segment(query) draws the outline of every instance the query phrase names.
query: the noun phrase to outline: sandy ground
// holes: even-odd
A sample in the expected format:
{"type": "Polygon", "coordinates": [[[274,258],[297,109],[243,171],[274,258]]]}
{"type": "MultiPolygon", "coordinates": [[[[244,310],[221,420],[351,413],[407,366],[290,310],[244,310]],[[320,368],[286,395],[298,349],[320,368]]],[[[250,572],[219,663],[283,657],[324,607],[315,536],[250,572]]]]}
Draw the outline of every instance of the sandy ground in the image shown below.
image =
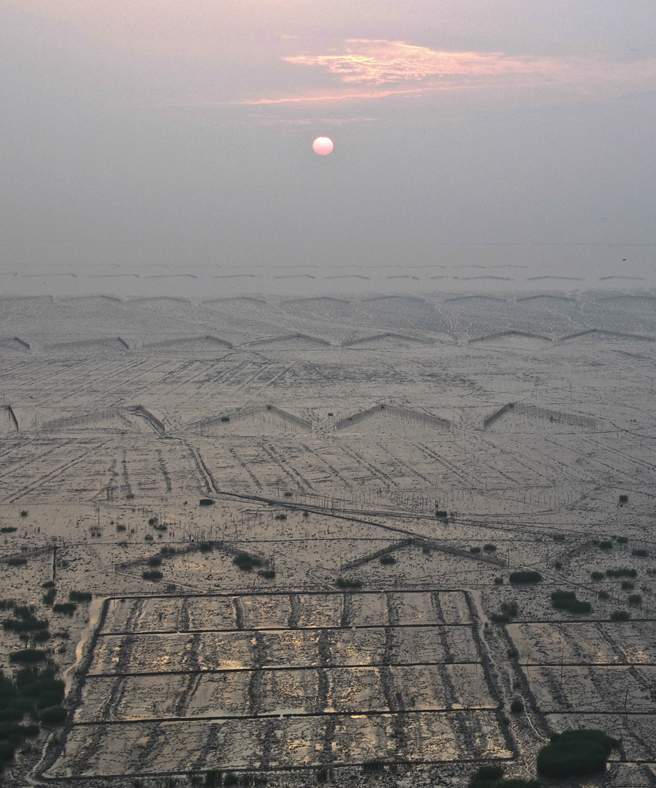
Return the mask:
{"type": "MultiPolygon", "coordinates": [[[[464,784],[477,762],[502,760],[508,774],[532,775],[537,751],[553,732],[569,727],[599,727],[623,741],[607,779],[611,785],[652,785],[656,750],[654,714],[656,538],[653,527],[656,421],[653,390],[656,330],[656,296],[647,290],[558,292],[422,293],[415,284],[394,297],[371,289],[287,298],[281,294],[200,300],[172,298],[0,298],[0,436],[1,598],[35,606],[36,617],[48,619],[51,636],[45,646],[69,684],[67,726],[44,734],[4,772],[9,784],[23,785],[27,771],[69,782],[111,775],[116,786],[151,783],[212,769],[267,773],[270,784],[304,784],[313,769],[332,769],[336,783],[363,777],[361,763],[375,759],[397,764],[374,778],[394,784],[464,784]],[[43,603],[44,583],[55,582],[57,603],[76,590],[94,594],[69,617],[43,603]],[[551,607],[553,590],[569,590],[592,605],[590,614],[576,615],[551,607]],[[538,570],[544,579],[536,586],[513,586],[508,577],[516,570],[538,570]],[[508,602],[518,607],[510,623],[492,621],[508,602]],[[242,572],[233,561],[247,551],[259,564],[242,572]],[[524,701],[525,714],[510,714],[511,700],[524,701]],[[610,621],[616,610],[629,611],[629,621],[610,621]],[[619,569],[635,569],[635,578],[613,576],[619,569]],[[156,568],[162,579],[143,578],[156,568]]],[[[7,630],[0,642],[0,664],[10,674],[9,654],[25,644],[7,630]]]]}

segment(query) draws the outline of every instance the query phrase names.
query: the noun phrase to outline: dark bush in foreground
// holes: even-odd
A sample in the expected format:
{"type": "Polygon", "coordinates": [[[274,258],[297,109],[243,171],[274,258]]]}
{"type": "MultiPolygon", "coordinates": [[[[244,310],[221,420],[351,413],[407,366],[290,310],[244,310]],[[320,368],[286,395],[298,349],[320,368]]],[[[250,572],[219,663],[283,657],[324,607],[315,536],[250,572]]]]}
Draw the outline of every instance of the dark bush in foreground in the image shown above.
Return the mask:
{"type": "Polygon", "coordinates": [[[635,549],[632,551],[632,555],[636,557],[644,558],[648,557],[649,553],[646,549],[635,549]]]}
{"type": "Polygon", "coordinates": [[[598,598],[604,600],[606,600],[610,598],[610,596],[608,592],[602,590],[598,592],[598,598]]]}
{"type": "Polygon", "coordinates": [[[67,717],[67,710],[60,706],[55,706],[44,710],[40,715],[40,721],[46,724],[55,725],[59,725],[64,723],[67,717]]]}
{"type": "Polygon", "coordinates": [[[576,593],[572,591],[556,591],[551,594],[552,605],[554,609],[563,610],[574,613],[591,613],[591,603],[582,601],[576,599],[576,593]]]}
{"type": "Polygon", "coordinates": [[[629,595],[628,600],[629,605],[634,606],[640,606],[642,603],[642,598],[640,594],[633,594],[629,595]]]}
{"type": "Polygon", "coordinates": [[[213,499],[204,498],[199,500],[199,506],[210,506],[214,504],[214,503],[213,499]]]}
{"type": "Polygon", "coordinates": [[[162,562],[162,558],[159,556],[152,556],[147,559],[148,566],[155,568],[159,567],[160,566],[162,562]]]}
{"type": "Polygon", "coordinates": [[[388,555],[380,557],[380,563],[383,565],[392,565],[396,563],[396,559],[392,556],[388,555]]]}
{"type": "Polygon", "coordinates": [[[503,777],[504,769],[502,766],[496,765],[490,766],[482,766],[477,771],[472,774],[471,779],[472,783],[483,781],[487,782],[499,780],[503,777]]]}
{"type": "Polygon", "coordinates": [[[77,604],[72,602],[66,602],[64,603],[60,603],[53,605],[52,609],[54,613],[58,613],[72,617],[75,612],[77,608],[77,604]]]}
{"type": "Polygon", "coordinates": [[[519,571],[511,573],[509,577],[509,582],[517,584],[534,584],[542,581],[542,576],[536,571],[519,571]]]}
{"type": "Polygon", "coordinates": [[[511,703],[510,707],[510,711],[514,714],[518,714],[524,712],[524,705],[522,700],[516,697],[511,703]]]}
{"type": "Polygon", "coordinates": [[[358,580],[347,580],[339,577],[336,582],[337,587],[343,589],[357,589],[362,587],[362,582],[358,580]]]}
{"type": "Polygon", "coordinates": [[[162,579],[163,575],[161,571],[157,570],[147,570],[142,573],[142,579],[150,581],[158,581],[162,579]]]}
{"type": "Polygon", "coordinates": [[[9,660],[12,663],[29,664],[44,661],[46,657],[46,652],[38,649],[25,649],[10,653],[9,660]]]}
{"type": "Polygon", "coordinates": [[[483,546],[483,550],[486,552],[490,553],[496,551],[497,547],[493,544],[489,543],[483,546]]]}
{"type": "Polygon", "coordinates": [[[564,542],[566,538],[564,534],[554,534],[553,537],[554,541],[560,542],[564,542]]]}
{"type": "Polygon", "coordinates": [[[537,771],[544,776],[555,778],[563,778],[597,773],[605,770],[606,762],[611,750],[619,746],[619,742],[598,730],[568,730],[561,734],[556,734],[551,737],[551,743],[540,750],[537,760],[537,771]]]}
{"type": "Polygon", "coordinates": [[[613,546],[613,542],[609,540],[604,540],[599,543],[599,545],[600,549],[605,551],[612,550],[613,546]]]}
{"type": "Polygon", "coordinates": [[[628,495],[624,494],[620,494],[622,495],[619,495],[619,502],[620,504],[627,503],[628,501],[628,495]]]}
{"type": "Polygon", "coordinates": [[[200,552],[203,553],[213,552],[213,547],[212,543],[208,542],[201,542],[199,546],[200,552]]]}
{"type": "Polygon", "coordinates": [[[10,558],[6,561],[7,565],[14,567],[18,566],[22,566],[27,564],[27,559],[22,557],[14,557],[10,558]]]}
{"type": "Polygon", "coordinates": [[[476,546],[477,547],[471,547],[470,549],[470,553],[477,554],[481,552],[481,548],[476,546]]]}
{"type": "Polygon", "coordinates": [[[265,579],[274,579],[276,575],[275,570],[271,569],[267,569],[263,570],[260,570],[257,574],[265,579]]]}
{"type": "Polygon", "coordinates": [[[12,533],[17,531],[16,527],[7,526],[5,527],[0,528],[0,533],[6,534],[8,533],[12,533]]]}
{"type": "Polygon", "coordinates": [[[626,611],[618,611],[611,612],[610,620],[616,622],[628,621],[630,618],[630,614],[626,611]]]}
{"type": "Polygon", "coordinates": [[[93,598],[93,594],[89,592],[75,591],[71,591],[69,594],[69,601],[74,602],[82,603],[86,603],[91,602],[93,598]]]}
{"type": "Polygon", "coordinates": [[[599,581],[603,580],[605,576],[602,572],[595,571],[591,573],[591,577],[593,581],[599,581]]]}
{"type": "Polygon", "coordinates": [[[621,585],[622,590],[633,590],[634,588],[634,583],[631,581],[623,581],[621,585]]]}
{"type": "Polygon", "coordinates": [[[245,552],[240,552],[233,560],[233,564],[243,571],[250,571],[255,567],[260,567],[262,562],[257,558],[245,552]]]}
{"type": "Polygon", "coordinates": [[[624,536],[618,536],[617,539],[617,543],[620,544],[627,544],[628,542],[628,537],[624,536]]]}
{"type": "Polygon", "coordinates": [[[629,568],[620,568],[616,569],[610,569],[606,570],[606,576],[611,577],[617,578],[624,577],[636,578],[637,574],[637,570],[629,568]]]}
{"type": "Polygon", "coordinates": [[[385,766],[384,762],[377,760],[370,760],[372,761],[367,761],[362,764],[362,770],[370,773],[383,771],[385,766]]]}
{"type": "Polygon", "coordinates": [[[540,784],[535,780],[528,781],[518,778],[503,779],[504,768],[500,766],[483,766],[472,774],[469,784],[470,788],[539,788],[540,784]]]}
{"type": "Polygon", "coordinates": [[[15,749],[13,745],[7,742],[2,742],[0,745],[0,763],[4,764],[13,760],[14,756],[15,749]]]}

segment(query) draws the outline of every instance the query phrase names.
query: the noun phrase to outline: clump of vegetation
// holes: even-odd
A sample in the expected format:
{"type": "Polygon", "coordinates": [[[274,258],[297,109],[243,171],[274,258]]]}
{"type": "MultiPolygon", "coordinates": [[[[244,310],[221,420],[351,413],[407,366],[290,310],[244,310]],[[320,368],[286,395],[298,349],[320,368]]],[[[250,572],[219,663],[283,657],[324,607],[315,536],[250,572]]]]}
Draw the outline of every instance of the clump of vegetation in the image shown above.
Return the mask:
{"type": "Polygon", "coordinates": [[[621,586],[623,591],[624,590],[633,590],[634,588],[634,583],[631,581],[622,581],[621,586]]]}
{"type": "Polygon", "coordinates": [[[89,592],[75,591],[71,591],[69,594],[69,601],[73,602],[82,603],[86,603],[91,602],[93,598],[93,594],[89,592]]]}
{"type": "Polygon", "coordinates": [[[613,547],[613,542],[609,540],[602,540],[604,541],[600,541],[599,546],[601,550],[608,551],[612,549],[613,547]]]}
{"type": "Polygon", "coordinates": [[[201,542],[199,546],[200,552],[203,553],[207,553],[212,551],[213,550],[213,546],[211,542],[201,542]]]}
{"type": "Polygon", "coordinates": [[[28,515],[28,511],[26,510],[21,510],[20,515],[22,517],[27,517],[28,515]]]}
{"type": "Polygon", "coordinates": [[[632,552],[632,556],[643,558],[644,558],[648,557],[649,553],[646,549],[633,549],[632,552]]]}
{"type": "Polygon", "coordinates": [[[435,513],[435,517],[439,519],[447,519],[448,517],[448,512],[444,510],[436,510],[435,513]]]}
{"type": "Polygon", "coordinates": [[[283,497],[292,497],[293,495],[294,494],[290,491],[285,491],[283,495],[285,496],[283,497]]]}
{"type": "Polygon", "coordinates": [[[274,579],[276,575],[275,571],[272,569],[266,569],[258,571],[258,575],[264,578],[265,579],[274,579]]]}
{"type": "Polygon", "coordinates": [[[20,634],[21,633],[35,632],[41,630],[46,630],[48,627],[48,620],[39,620],[35,617],[32,609],[26,606],[16,606],[13,611],[14,618],[5,619],[2,626],[5,631],[12,631],[20,634]]]}
{"type": "Polygon", "coordinates": [[[11,526],[6,526],[1,528],[0,529],[0,533],[6,534],[16,532],[18,528],[11,526]]]}
{"type": "Polygon", "coordinates": [[[369,773],[381,772],[384,770],[385,764],[383,761],[377,760],[371,760],[363,763],[362,766],[362,771],[369,773]]]}
{"type": "Polygon", "coordinates": [[[488,543],[483,546],[483,550],[488,553],[490,553],[495,552],[497,548],[494,544],[488,543]]]}
{"type": "Polygon", "coordinates": [[[628,598],[628,604],[631,606],[641,606],[642,602],[642,596],[639,594],[631,594],[628,598]]]}
{"type": "Polygon", "coordinates": [[[618,568],[616,569],[610,569],[606,570],[606,576],[615,578],[628,577],[632,578],[636,578],[637,574],[637,570],[630,568],[618,568]]]}
{"type": "Polygon", "coordinates": [[[46,652],[42,650],[29,648],[30,649],[24,649],[10,653],[9,658],[10,663],[27,664],[33,664],[39,662],[45,661],[46,657],[46,652]]]}
{"type": "Polygon", "coordinates": [[[591,573],[591,577],[593,581],[599,581],[603,580],[605,576],[603,572],[595,571],[591,573]]]}
{"type": "Polygon", "coordinates": [[[119,532],[125,532],[126,530],[126,526],[122,524],[117,524],[116,527],[116,531],[119,532]]]}
{"type": "Polygon", "coordinates": [[[528,781],[516,778],[507,779],[503,779],[504,769],[502,766],[495,765],[493,766],[483,766],[471,775],[470,779],[469,788],[539,788],[539,782],[535,780],[528,781]]]}
{"type": "Polygon", "coordinates": [[[507,657],[510,659],[514,659],[518,657],[519,653],[517,649],[516,648],[512,648],[507,650],[507,657]]]}
{"type": "Polygon", "coordinates": [[[362,582],[359,580],[349,580],[339,577],[336,582],[337,587],[341,589],[358,589],[362,587],[362,582]]]}
{"type": "Polygon", "coordinates": [[[610,617],[611,621],[617,622],[621,622],[626,621],[630,619],[630,614],[626,611],[618,610],[612,612],[610,617]]]}
{"type": "Polygon", "coordinates": [[[199,506],[202,506],[200,507],[210,506],[214,505],[214,499],[204,498],[199,500],[199,506]]]}
{"type": "Polygon", "coordinates": [[[509,582],[516,584],[535,584],[542,581],[542,576],[536,571],[527,570],[529,571],[517,571],[512,573],[509,577],[509,582]]]}
{"type": "Polygon", "coordinates": [[[175,554],[176,552],[175,548],[174,548],[170,546],[163,546],[160,550],[160,554],[164,557],[169,557],[175,554]]]}
{"type": "Polygon", "coordinates": [[[19,566],[23,566],[27,564],[27,559],[19,556],[15,556],[10,558],[6,560],[7,565],[14,567],[19,566]]]}
{"type": "Polygon", "coordinates": [[[396,559],[393,556],[389,555],[385,555],[380,558],[380,563],[383,565],[392,565],[396,563],[396,559]]]}
{"type": "Polygon", "coordinates": [[[617,540],[618,544],[627,544],[628,542],[628,537],[624,536],[617,536],[617,540]]]}
{"type": "Polygon", "coordinates": [[[77,609],[77,604],[73,602],[65,602],[53,605],[53,612],[55,613],[62,614],[67,616],[72,617],[77,609]]]}
{"type": "Polygon", "coordinates": [[[424,545],[422,548],[422,553],[425,555],[430,555],[431,553],[430,547],[428,545],[424,545]]]}
{"type": "Polygon", "coordinates": [[[470,548],[470,553],[477,554],[481,552],[481,548],[477,546],[475,546],[470,548]]]}
{"type": "Polygon", "coordinates": [[[303,511],[303,516],[304,518],[308,518],[309,516],[309,512],[307,511],[303,511]]]}
{"type": "Polygon", "coordinates": [[[505,602],[501,604],[501,612],[499,613],[492,614],[491,619],[494,623],[509,623],[513,617],[518,616],[518,608],[516,602],[505,602]]]}
{"type": "Polygon", "coordinates": [[[45,709],[39,716],[40,721],[46,724],[55,725],[60,725],[64,723],[67,717],[67,712],[62,706],[55,706],[50,708],[45,709]]]}
{"type": "Polygon", "coordinates": [[[554,734],[551,738],[551,743],[542,748],[537,759],[537,771],[544,776],[555,778],[563,778],[586,775],[604,771],[608,757],[613,749],[619,747],[620,742],[610,737],[598,730],[569,730],[559,734],[554,734]]]}
{"type": "Polygon", "coordinates": [[[494,578],[494,583],[497,585],[502,585],[504,581],[503,582],[503,577],[499,577],[501,576],[494,578]]]}
{"type": "Polygon", "coordinates": [[[628,495],[624,494],[620,494],[622,495],[619,495],[619,503],[622,504],[627,503],[628,501],[628,495]]]}
{"type": "Polygon", "coordinates": [[[250,571],[254,568],[260,567],[262,563],[260,559],[245,552],[240,552],[233,560],[233,564],[237,566],[242,571],[250,571]]]}
{"type": "Polygon", "coordinates": [[[514,714],[519,714],[524,712],[524,703],[520,698],[516,698],[512,700],[510,707],[510,711],[514,714]]]}
{"type": "Polygon", "coordinates": [[[554,534],[553,537],[554,541],[559,542],[564,542],[566,538],[564,534],[554,534]]]}
{"type": "Polygon", "coordinates": [[[142,579],[150,581],[155,581],[155,582],[159,581],[164,577],[161,571],[155,569],[153,570],[147,570],[142,573],[142,579]]]}
{"type": "Polygon", "coordinates": [[[287,518],[287,514],[283,512],[282,512],[275,515],[275,520],[281,521],[285,521],[287,518]]]}
{"type": "Polygon", "coordinates": [[[576,599],[576,593],[572,591],[556,591],[551,594],[552,605],[554,609],[563,610],[574,613],[591,613],[591,603],[576,599]]]}
{"type": "Polygon", "coordinates": [[[602,590],[598,592],[598,598],[604,600],[606,600],[610,598],[610,596],[608,592],[602,590]]]}
{"type": "Polygon", "coordinates": [[[156,568],[160,566],[162,562],[162,558],[159,556],[152,556],[147,559],[147,564],[151,567],[156,568]]]}

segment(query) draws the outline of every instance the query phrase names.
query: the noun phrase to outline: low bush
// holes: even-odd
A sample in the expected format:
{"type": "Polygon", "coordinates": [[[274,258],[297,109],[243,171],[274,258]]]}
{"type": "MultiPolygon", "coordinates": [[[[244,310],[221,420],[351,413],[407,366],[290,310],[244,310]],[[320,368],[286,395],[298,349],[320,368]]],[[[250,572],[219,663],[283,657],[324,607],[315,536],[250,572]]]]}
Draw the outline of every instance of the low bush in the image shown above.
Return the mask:
{"type": "Polygon", "coordinates": [[[233,564],[237,566],[242,571],[250,571],[255,567],[260,567],[262,562],[257,558],[245,552],[240,552],[233,560],[233,564]]]}
{"type": "Polygon", "coordinates": [[[275,571],[272,569],[264,569],[266,570],[262,570],[258,571],[258,575],[264,578],[265,579],[274,579],[276,575],[275,571]]]}
{"type": "Polygon", "coordinates": [[[349,580],[339,577],[336,582],[337,587],[341,589],[358,589],[362,587],[362,582],[358,580],[349,580]]]}
{"type": "Polygon", "coordinates": [[[490,766],[483,766],[471,775],[470,782],[472,784],[483,782],[497,781],[503,777],[504,769],[502,766],[496,765],[490,766]]]}
{"type": "Polygon", "coordinates": [[[59,725],[64,723],[67,717],[67,710],[60,706],[55,706],[44,710],[40,715],[40,721],[46,724],[55,725],[59,725]]]}
{"type": "Polygon", "coordinates": [[[494,578],[494,583],[497,585],[502,585],[504,581],[503,582],[503,577],[498,577],[494,578]]]}
{"type": "Polygon", "coordinates": [[[213,547],[212,543],[208,542],[201,542],[199,546],[200,552],[203,553],[207,553],[212,551],[213,547]]]}
{"type": "Polygon", "coordinates": [[[116,531],[119,532],[125,532],[126,530],[126,526],[122,524],[117,524],[116,527],[116,531]]]}
{"type": "Polygon", "coordinates": [[[393,556],[387,555],[380,557],[380,563],[383,565],[392,565],[396,563],[396,559],[393,556]]]}
{"type": "Polygon", "coordinates": [[[588,602],[577,600],[575,591],[556,591],[551,594],[552,605],[554,609],[563,610],[574,613],[591,613],[591,604],[588,602]]]}
{"type": "Polygon", "coordinates": [[[634,583],[631,581],[622,581],[621,586],[622,590],[633,590],[634,588],[634,583]]]}
{"type": "Polygon", "coordinates": [[[564,534],[554,534],[553,537],[554,541],[560,542],[564,542],[566,538],[564,534]]]}
{"type": "Polygon", "coordinates": [[[519,698],[515,698],[511,703],[510,707],[510,711],[514,714],[521,714],[524,710],[524,706],[523,701],[519,698]]]}
{"type": "Polygon", "coordinates": [[[93,594],[89,592],[75,591],[71,591],[69,594],[69,601],[74,602],[82,603],[86,603],[91,602],[93,598],[93,594]]]}
{"type": "Polygon", "coordinates": [[[619,495],[619,502],[620,504],[627,503],[628,501],[628,495],[624,494],[620,494],[622,495],[619,495]]]}
{"type": "Polygon", "coordinates": [[[609,540],[603,540],[605,541],[600,541],[599,546],[601,550],[607,551],[612,549],[613,547],[613,542],[609,540]]]}
{"type": "Polygon", "coordinates": [[[221,785],[221,779],[222,775],[220,771],[216,770],[210,770],[205,773],[204,782],[203,784],[208,788],[214,788],[221,785]]]}
{"type": "Polygon", "coordinates": [[[44,605],[49,607],[53,605],[56,595],[56,589],[52,588],[47,591],[47,593],[42,596],[42,601],[44,605]]]}
{"type": "Polygon", "coordinates": [[[537,771],[546,777],[559,778],[576,777],[604,771],[606,767],[606,762],[612,749],[619,747],[619,742],[598,730],[569,730],[559,734],[554,734],[551,738],[551,743],[542,748],[537,759],[537,771]]]}
{"type": "Polygon", "coordinates": [[[516,584],[534,584],[542,581],[542,576],[536,571],[519,571],[511,573],[509,577],[509,582],[516,584]]]}
{"type": "Polygon", "coordinates": [[[555,569],[557,570],[561,570],[562,568],[562,564],[560,561],[556,561],[554,565],[555,569]]]}
{"type": "Polygon", "coordinates": [[[444,510],[436,510],[435,513],[435,517],[439,519],[447,519],[448,515],[448,512],[444,510]]]}
{"type": "Polygon", "coordinates": [[[636,578],[637,574],[637,570],[630,568],[618,568],[614,569],[610,569],[606,570],[606,576],[616,578],[625,577],[636,578]]]}
{"type": "Polygon", "coordinates": [[[599,581],[603,580],[605,576],[604,573],[598,571],[594,571],[591,573],[591,577],[593,581],[599,581]]]}
{"type": "Polygon", "coordinates": [[[280,521],[284,521],[288,518],[286,513],[279,513],[275,515],[275,520],[280,521]]]}
{"type": "Polygon", "coordinates": [[[425,544],[422,548],[422,553],[426,555],[430,555],[431,553],[430,547],[426,545],[425,544]]]}
{"type": "Polygon", "coordinates": [[[598,595],[597,595],[599,599],[606,600],[610,598],[610,596],[608,592],[602,590],[598,592],[598,595]]]}
{"type": "Polygon", "coordinates": [[[77,604],[72,602],[68,602],[64,603],[60,603],[53,605],[52,609],[54,613],[58,613],[72,617],[77,609],[77,604]]]}
{"type": "Polygon", "coordinates": [[[10,663],[29,664],[45,661],[46,657],[46,652],[38,649],[25,649],[10,653],[9,658],[10,663]]]}
{"type": "Polygon", "coordinates": [[[284,497],[292,497],[293,495],[294,494],[290,491],[285,491],[284,493],[284,497]]]}
{"type": "Polygon", "coordinates": [[[625,536],[618,536],[617,539],[618,544],[627,544],[628,542],[628,538],[625,536]]]}
{"type": "Polygon", "coordinates": [[[199,500],[199,506],[210,506],[214,505],[214,500],[212,499],[204,498],[199,500]]]}
{"type": "Polygon", "coordinates": [[[153,570],[147,570],[142,573],[142,579],[150,581],[159,581],[164,577],[161,571],[155,569],[153,570]]]}
{"type": "Polygon", "coordinates": [[[481,548],[477,546],[475,547],[471,547],[470,549],[470,553],[475,554],[477,554],[481,552],[481,548]]]}
{"type": "Polygon", "coordinates": [[[380,772],[384,770],[385,764],[383,761],[375,760],[371,760],[363,763],[362,766],[362,770],[369,773],[380,772]]]}
{"type": "Polygon", "coordinates": [[[512,648],[507,650],[507,656],[509,659],[513,659],[517,658],[519,654],[517,649],[516,648],[512,648]]]}
{"type": "Polygon", "coordinates": [[[0,533],[6,534],[8,533],[12,533],[17,531],[16,527],[7,526],[5,527],[0,528],[0,533]]]}
{"type": "Polygon", "coordinates": [[[640,594],[631,594],[628,598],[628,604],[632,606],[641,606],[642,602],[642,598],[640,594]]]}
{"type": "Polygon", "coordinates": [[[610,619],[615,622],[619,622],[626,621],[630,619],[630,614],[626,611],[617,610],[611,613],[610,619]]]}
{"type": "Polygon", "coordinates": [[[493,544],[489,543],[483,546],[483,550],[486,552],[490,553],[496,551],[497,547],[493,544]]]}
{"type": "Polygon", "coordinates": [[[15,567],[19,566],[23,566],[27,564],[27,559],[22,557],[14,557],[7,559],[6,563],[10,566],[15,567]]]}
{"type": "Polygon", "coordinates": [[[160,566],[162,562],[162,560],[160,556],[152,556],[147,559],[147,564],[151,567],[156,568],[160,566]]]}
{"type": "Polygon", "coordinates": [[[646,549],[633,549],[632,551],[632,555],[636,557],[644,558],[648,557],[649,553],[646,549]]]}

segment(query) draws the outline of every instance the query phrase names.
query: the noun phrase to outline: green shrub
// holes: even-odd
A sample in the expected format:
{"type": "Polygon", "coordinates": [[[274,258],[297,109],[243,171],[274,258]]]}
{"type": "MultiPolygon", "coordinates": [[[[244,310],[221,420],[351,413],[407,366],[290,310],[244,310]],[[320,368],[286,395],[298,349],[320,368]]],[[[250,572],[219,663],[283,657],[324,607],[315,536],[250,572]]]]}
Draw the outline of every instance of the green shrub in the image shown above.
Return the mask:
{"type": "Polygon", "coordinates": [[[633,549],[632,554],[633,556],[637,557],[644,558],[648,557],[649,553],[646,549],[633,549]]]}
{"type": "Polygon", "coordinates": [[[275,520],[279,521],[283,521],[287,520],[287,514],[282,512],[275,515],[275,520]]]}
{"type": "Polygon", "coordinates": [[[551,737],[551,743],[542,748],[537,759],[537,771],[544,776],[555,778],[562,778],[592,774],[605,770],[607,759],[612,749],[619,746],[619,742],[615,740],[598,730],[568,730],[561,734],[556,734],[551,737]]]}
{"type": "Polygon", "coordinates": [[[396,559],[393,556],[387,555],[380,557],[380,563],[383,565],[392,565],[396,563],[396,559]]]}
{"type": "Polygon", "coordinates": [[[153,570],[149,570],[142,572],[142,579],[150,581],[158,581],[162,579],[163,575],[161,571],[155,569],[153,570]]]}
{"type": "Polygon", "coordinates": [[[628,495],[624,494],[620,494],[622,495],[619,495],[619,502],[620,504],[627,503],[628,501],[628,495]]]}
{"type": "Polygon", "coordinates": [[[576,593],[572,591],[556,591],[551,594],[552,605],[554,609],[565,610],[574,613],[591,613],[591,603],[582,601],[576,599],[576,593]]]}
{"type": "Polygon", "coordinates": [[[631,581],[622,581],[621,586],[622,590],[633,590],[634,588],[634,583],[631,581]]]}
{"type": "Polygon", "coordinates": [[[633,594],[629,595],[628,600],[629,605],[634,606],[640,606],[642,603],[642,598],[640,594],[633,594]]]}
{"type": "Polygon", "coordinates": [[[262,562],[257,558],[245,552],[240,552],[233,560],[233,564],[237,566],[242,571],[250,571],[255,567],[260,567],[262,562]]]}
{"type": "Polygon", "coordinates": [[[606,570],[606,576],[616,578],[625,577],[636,578],[637,574],[637,570],[630,568],[619,568],[615,569],[610,569],[606,570]]]}
{"type": "Polygon", "coordinates": [[[557,570],[561,570],[562,568],[562,564],[560,561],[556,561],[554,565],[555,569],[557,570]]]}
{"type": "Polygon", "coordinates": [[[618,544],[627,544],[628,542],[628,538],[625,536],[618,536],[617,539],[618,544]]]}
{"type": "Polygon", "coordinates": [[[59,725],[64,723],[67,717],[67,710],[60,706],[55,706],[44,710],[40,715],[40,721],[46,724],[55,725],[59,725]]]}
{"type": "Polygon", "coordinates": [[[89,592],[75,591],[71,591],[69,594],[69,601],[74,602],[82,603],[86,603],[91,602],[93,598],[93,594],[89,592]]]}
{"type": "Polygon", "coordinates": [[[47,591],[47,593],[42,596],[42,601],[44,605],[49,607],[53,605],[56,595],[56,589],[52,588],[47,591]]]}
{"type": "Polygon", "coordinates": [[[213,547],[212,543],[208,542],[201,542],[199,546],[200,552],[203,553],[207,553],[212,551],[213,547]]]}
{"type": "Polygon", "coordinates": [[[603,572],[595,571],[591,573],[591,577],[593,581],[599,581],[603,580],[605,576],[603,572]]]}
{"type": "Polygon", "coordinates": [[[77,604],[72,602],[67,602],[65,603],[60,603],[53,605],[53,613],[59,613],[72,617],[77,609],[77,604]]]}
{"type": "Polygon", "coordinates": [[[608,540],[603,540],[605,541],[600,541],[599,546],[601,550],[607,551],[612,549],[613,547],[613,542],[608,540]]]}
{"type": "Polygon", "coordinates": [[[554,534],[553,537],[554,541],[560,542],[564,542],[566,538],[564,534],[554,534]]]}
{"type": "Polygon", "coordinates": [[[16,527],[7,526],[5,527],[0,528],[0,533],[6,534],[8,533],[12,533],[17,531],[16,527]]]}
{"type": "Polygon", "coordinates": [[[471,547],[470,549],[470,553],[475,554],[477,554],[481,552],[481,548],[477,546],[475,547],[471,547]]]}
{"type": "Polygon", "coordinates": [[[380,772],[384,770],[385,765],[383,761],[377,760],[371,760],[363,763],[362,766],[362,770],[369,773],[380,772]]]}
{"type": "Polygon", "coordinates": [[[339,577],[336,582],[337,587],[343,589],[358,589],[362,587],[362,582],[358,580],[349,580],[339,577]]]}
{"type": "Polygon", "coordinates": [[[496,548],[497,549],[495,545],[490,543],[488,543],[483,546],[483,550],[486,552],[490,553],[496,551],[496,548]]]}
{"type": "Polygon", "coordinates": [[[38,649],[23,649],[9,654],[9,661],[12,663],[29,664],[44,661],[46,658],[46,652],[38,649]]]}
{"type": "Polygon", "coordinates": [[[212,499],[204,498],[199,500],[199,506],[203,507],[206,506],[210,506],[214,505],[214,500],[212,499]]]}
{"type": "Polygon", "coordinates": [[[615,622],[619,622],[626,621],[630,619],[630,614],[626,611],[617,610],[611,613],[610,619],[615,622]]]}
{"type": "Polygon", "coordinates": [[[497,585],[502,585],[504,581],[503,582],[503,577],[497,577],[494,579],[494,583],[497,585]]]}
{"type": "Polygon", "coordinates": [[[471,775],[471,783],[496,781],[503,777],[504,769],[502,766],[497,765],[483,766],[471,775]]]}
{"type": "Polygon", "coordinates": [[[494,623],[509,623],[511,619],[507,614],[503,613],[495,613],[490,616],[491,621],[494,623]]]}
{"type": "Polygon", "coordinates": [[[509,582],[516,584],[534,584],[542,581],[542,576],[536,571],[532,571],[517,571],[512,573],[509,578],[509,582]]]}
{"type": "Polygon", "coordinates": [[[272,569],[266,569],[258,571],[258,575],[264,578],[265,579],[274,579],[276,575],[275,571],[272,569]]]}
{"type": "Polygon", "coordinates": [[[27,559],[22,557],[14,557],[7,559],[6,564],[13,567],[27,565],[27,559]]]}
{"type": "Polygon", "coordinates": [[[507,650],[507,656],[509,659],[513,659],[518,658],[519,653],[517,649],[516,648],[512,648],[507,650]]]}
{"type": "Polygon", "coordinates": [[[602,590],[598,592],[598,598],[604,600],[606,600],[610,598],[610,596],[608,592],[602,590]]]}
{"type": "Polygon", "coordinates": [[[156,568],[160,566],[162,562],[162,560],[160,556],[152,556],[147,559],[147,564],[151,567],[156,568]]]}
{"type": "Polygon", "coordinates": [[[514,714],[521,714],[524,710],[524,705],[522,700],[516,697],[511,703],[510,707],[510,711],[514,714]]]}

